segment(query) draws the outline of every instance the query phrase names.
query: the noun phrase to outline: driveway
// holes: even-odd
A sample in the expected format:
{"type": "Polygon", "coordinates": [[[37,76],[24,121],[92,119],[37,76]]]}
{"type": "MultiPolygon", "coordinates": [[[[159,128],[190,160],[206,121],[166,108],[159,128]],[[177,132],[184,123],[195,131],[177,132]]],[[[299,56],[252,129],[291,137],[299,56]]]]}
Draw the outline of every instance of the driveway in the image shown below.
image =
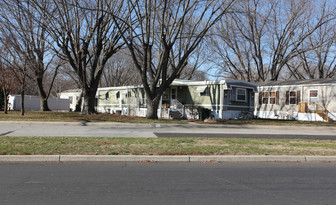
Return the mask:
{"type": "Polygon", "coordinates": [[[74,136],[81,137],[214,137],[265,138],[291,138],[324,139],[328,139],[332,140],[336,139],[336,127],[332,127],[280,126],[271,126],[235,125],[209,125],[187,124],[150,124],[128,123],[89,123],[67,122],[11,122],[5,121],[0,123],[0,136],[59,136],[70,137],[74,136]]]}

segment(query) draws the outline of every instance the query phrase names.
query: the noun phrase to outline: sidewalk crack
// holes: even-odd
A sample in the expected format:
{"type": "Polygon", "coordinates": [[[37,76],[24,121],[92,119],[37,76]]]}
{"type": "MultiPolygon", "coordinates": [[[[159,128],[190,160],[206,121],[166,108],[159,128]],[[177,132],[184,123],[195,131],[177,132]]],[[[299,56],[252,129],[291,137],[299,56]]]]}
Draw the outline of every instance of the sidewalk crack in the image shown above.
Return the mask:
{"type": "Polygon", "coordinates": [[[9,132],[1,133],[0,132],[0,136],[5,136],[14,132],[15,131],[7,131],[9,132]]]}

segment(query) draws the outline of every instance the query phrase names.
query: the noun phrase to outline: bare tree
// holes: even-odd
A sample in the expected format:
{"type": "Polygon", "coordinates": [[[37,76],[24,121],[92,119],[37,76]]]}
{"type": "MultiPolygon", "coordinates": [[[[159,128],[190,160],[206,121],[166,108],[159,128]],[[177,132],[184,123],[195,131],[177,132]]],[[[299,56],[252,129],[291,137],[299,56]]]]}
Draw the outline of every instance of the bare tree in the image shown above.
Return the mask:
{"type": "MultiPolygon", "coordinates": [[[[7,114],[8,112],[8,103],[9,95],[14,93],[17,89],[21,88],[21,92],[24,93],[24,82],[25,76],[23,76],[19,74],[25,74],[19,71],[23,71],[21,70],[15,69],[18,67],[13,67],[13,64],[9,64],[8,62],[3,60],[3,58],[5,55],[6,51],[4,51],[4,47],[2,45],[1,49],[0,68],[0,86],[2,91],[3,97],[2,96],[4,108],[4,113],[7,114]],[[21,86],[18,86],[20,82],[21,86]]],[[[21,114],[24,115],[24,106],[21,110],[21,114]]]]}
{"type": "MultiPolygon", "coordinates": [[[[1,10],[0,31],[2,35],[0,40],[10,44],[11,48],[16,55],[19,55],[22,60],[25,64],[25,68],[28,70],[27,77],[32,79],[35,83],[40,99],[41,111],[49,111],[48,102],[48,98],[53,85],[51,82],[49,88],[44,88],[45,85],[44,80],[44,75],[49,68],[53,59],[52,54],[47,42],[48,36],[45,29],[34,19],[38,19],[41,21],[45,21],[45,17],[37,12],[31,4],[31,1],[25,0],[11,0],[7,1],[2,1],[1,6],[0,4],[1,10]]],[[[47,4],[45,0],[39,0],[40,7],[46,8],[47,4]]],[[[61,65],[58,65],[53,68],[54,78],[57,73],[57,68],[61,65]]]]}
{"type": "Polygon", "coordinates": [[[107,63],[104,69],[100,86],[105,87],[125,86],[134,85],[140,85],[141,83],[141,78],[135,67],[130,54],[127,50],[122,50],[111,58],[107,63]]]}
{"type": "MultiPolygon", "coordinates": [[[[96,92],[102,75],[103,69],[109,58],[119,50],[122,46],[121,37],[122,27],[118,32],[114,23],[111,19],[113,15],[118,15],[125,12],[123,9],[124,0],[99,0],[95,1],[89,0],[54,0],[50,1],[50,8],[55,12],[51,13],[39,5],[39,0],[34,0],[35,6],[39,8],[41,15],[46,16],[47,20],[44,22],[40,22],[53,39],[56,46],[55,50],[60,50],[59,57],[68,62],[72,69],[76,74],[79,80],[84,99],[84,107],[83,114],[91,114],[95,113],[94,105],[96,92]]],[[[117,25],[121,27],[122,25],[117,25]]]]}
{"type": "Polygon", "coordinates": [[[10,76],[9,75],[10,72],[9,71],[5,66],[1,60],[0,62],[0,81],[1,93],[3,94],[2,99],[4,100],[2,104],[4,105],[4,114],[7,114],[8,112],[8,97],[11,91],[11,90],[15,89],[13,87],[12,80],[14,79],[10,76]]]}
{"type": "Polygon", "coordinates": [[[205,69],[204,68],[207,63],[208,56],[206,55],[210,55],[206,52],[204,52],[204,50],[206,46],[205,41],[204,41],[197,47],[193,53],[189,56],[187,65],[185,67],[177,78],[181,79],[190,80],[197,80],[201,81],[206,80],[208,79],[206,74],[207,73],[205,72],[210,70],[210,68],[209,68],[205,70],[201,70],[202,68],[205,69]]]}
{"type": "Polygon", "coordinates": [[[188,59],[193,52],[202,41],[209,30],[227,11],[234,0],[222,1],[218,2],[214,0],[205,1],[201,0],[183,0],[179,1],[167,0],[158,1],[152,0],[128,0],[128,5],[131,15],[119,18],[115,17],[114,19],[117,25],[122,22],[130,23],[135,22],[134,26],[129,25],[128,29],[122,36],[132,56],[133,61],[137,70],[139,71],[146,95],[147,109],[147,118],[153,119],[157,119],[157,110],[160,99],[163,93],[169,86],[181,73],[187,65],[188,59]]]}
{"type": "MultiPolygon", "coordinates": [[[[109,59],[104,69],[100,83],[100,87],[110,87],[123,86],[138,85],[142,84],[141,77],[139,73],[136,69],[131,56],[128,50],[122,50],[109,59]]],[[[193,54],[189,60],[189,62],[191,61],[194,63],[189,63],[183,70],[178,78],[180,79],[193,80],[206,80],[206,73],[198,69],[204,64],[204,60],[199,59],[205,54],[199,49],[193,54]]]]}
{"type": "Polygon", "coordinates": [[[196,66],[198,65],[190,66],[187,65],[183,70],[180,75],[178,79],[188,80],[203,81],[208,79],[205,71],[197,69],[196,66]]]}
{"type": "Polygon", "coordinates": [[[61,62],[57,62],[55,63],[56,65],[54,66],[61,65],[63,66],[61,67],[59,67],[58,72],[56,77],[54,77],[54,72],[50,71],[47,71],[45,75],[46,83],[45,82],[45,87],[49,87],[51,83],[53,84],[52,89],[50,92],[50,96],[53,97],[58,97],[59,93],[66,90],[71,89],[76,89],[80,88],[78,81],[73,79],[67,74],[69,70],[67,67],[67,65],[61,62]]]}
{"type": "MultiPolygon", "coordinates": [[[[336,70],[335,37],[336,39],[336,20],[332,18],[332,20],[326,23],[321,26],[311,35],[303,42],[302,47],[311,48],[307,51],[299,54],[297,58],[297,62],[292,62],[287,65],[291,75],[296,79],[317,78],[330,78],[335,76],[336,70]]],[[[329,13],[331,9],[324,5],[323,4],[322,9],[325,13],[329,13]]]]}
{"type": "Polygon", "coordinates": [[[3,108],[4,110],[4,96],[1,83],[0,81],[0,88],[1,86],[0,93],[0,112],[3,108]]]}
{"type": "Polygon", "coordinates": [[[235,2],[234,9],[235,12],[232,12],[218,23],[213,31],[214,35],[209,38],[210,52],[213,53],[211,60],[220,69],[219,73],[224,73],[223,77],[227,77],[236,79],[240,79],[250,81],[264,81],[267,77],[267,70],[264,65],[264,57],[266,49],[267,27],[271,13],[275,5],[273,1],[257,0],[247,1],[241,0],[235,2]]]}
{"type": "Polygon", "coordinates": [[[20,52],[20,50],[14,48],[11,43],[11,39],[7,41],[3,40],[1,41],[0,62],[1,66],[0,71],[2,73],[1,78],[1,84],[4,96],[5,102],[4,100],[5,113],[7,113],[8,105],[8,99],[9,94],[15,94],[18,90],[21,95],[21,115],[23,116],[25,112],[25,107],[24,98],[26,85],[27,68],[27,64],[20,52]]]}
{"type": "Polygon", "coordinates": [[[269,29],[271,31],[275,31],[272,33],[271,56],[269,65],[270,75],[270,80],[277,81],[281,71],[291,59],[304,52],[310,49],[309,47],[301,47],[304,41],[310,36],[319,28],[324,24],[331,20],[330,13],[327,13],[323,10],[320,16],[313,21],[312,6],[313,6],[310,1],[292,1],[288,5],[288,1],[278,1],[273,13],[272,12],[271,20],[272,24],[270,24],[269,29]]]}
{"type": "MultiPolygon", "coordinates": [[[[311,49],[304,42],[322,26],[330,21],[334,18],[333,11],[322,9],[317,12],[313,12],[313,8],[312,1],[278,0],[257,0],[247,1],[241,0],[236,2],[235,6],[236,10],[230,17],[223,19],[216,29],[217,38],[212,38],[212,50],[221,61],[214,60],[215,63],[234,78],[255,81],[278,80],[281,76],[283,69],[289,65],[294,58],[311,49]]],[[[322,8],[326,5],[324,1],[322,8]]]]}

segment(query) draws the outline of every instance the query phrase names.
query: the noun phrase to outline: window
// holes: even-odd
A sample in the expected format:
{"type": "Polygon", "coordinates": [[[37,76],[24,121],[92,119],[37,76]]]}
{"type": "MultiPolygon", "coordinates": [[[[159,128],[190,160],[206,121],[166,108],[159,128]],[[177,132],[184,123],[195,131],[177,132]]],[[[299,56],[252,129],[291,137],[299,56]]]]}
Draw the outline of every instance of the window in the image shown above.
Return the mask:
{"type": "Polygon", "coordinates": [[[172,88],[171,91],[171,99],[177,99],[177,89],[176,88],[172,88]]]}
{"type": "Polygon", "coordinates": [[[210,96],[210,88],[208,87],[206,87],[203,92],[200,92],[200,96],[210,96]]]}
{"type": "Polygon", "coordinates": [[[196,91],[199,92],[199,96],[209,96],[210,95],[210,91],[209,87],[205,86],[200,86],[196,88],[196,91]]]}
{"type": "Polygon", "coordinates": [[[295,91],[291,91],[289,95],[289,103],[292,104],[297,104],[296,99],[297,101],[296,92],[295,91]]]}
{"type": "Polygon", "coordinates": [[[276,92],[262,92],[262,104],[278,104],[276,103],[277,101],[277,96],[276,92]]]}
{"type": "Polygon", "coordinates": [[[269,93],[267,92],[263,92],[262,95],[262,104],[268,104],[269,93]]]}
{"type": "Polygon", "coordinates": [[[310,90],[309,93],[309,102],[318,102],[318,90],[310,90]]]}
{"type": "Polygon", "coordinates": [[[300,91],[286,91],[286,105],[296,105],[300,102],[301,96],[300,91]]]}
{"type": "Polygon", "coordinates": [[[116,99],[118,100],[120,97],[120,92],[118,90],[116,94],[116,99]]]}
{"type": "Polygon", "coordinates": [[[70,103],[71,104],[73,104],[73,97],[71,96],[69,97],[70,103]]]}
{"type": "Polygon", "coordinates": [[[240,101],[244,101],[245,103],[246,99],[246,89],[239,89],[239,88],[236,90],[237,94],[236,95],[237,99],[235,100],[240,101]]]}
{"type": "Polygon", "coordinates": [[[109,92],[106,92],[105,95],[105,96],[106,101],[109,97],[109,92]]]}
{"type": "Polygon", "coordinates": [[[276,93],[274,92],[270,92],[269,95],[269,100],[270,98],[269,104],[276,104],[276,93]]]}

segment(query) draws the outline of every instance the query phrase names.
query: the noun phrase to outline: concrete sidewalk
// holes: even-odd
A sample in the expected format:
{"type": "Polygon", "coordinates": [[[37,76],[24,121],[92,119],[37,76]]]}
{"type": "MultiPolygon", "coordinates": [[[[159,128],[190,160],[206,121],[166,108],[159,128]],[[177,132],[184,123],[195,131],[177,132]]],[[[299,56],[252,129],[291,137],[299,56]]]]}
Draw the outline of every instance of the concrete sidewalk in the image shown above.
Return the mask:
{"type": "Polygon", "coordinates": [[[157,128],[168,128],[172,127],[191,128],[233,128],[266,129],[298,129],[296,128],[305,129],[313,129],[334,130],[336,131],[336,127],[330,126],[298,126],[292,125],[294,126],[280,125],[261,125],[239,124],[201,124],[193,122],[187,122],[186,124],[166,123],[137,123],[115,122],[64,122],[58,121],[54,122],[50,121],[0,121],[0,124],[4,124],[27,125],[51,125],[74,126],[99,126],[122,127],[141,127],[146,128],[150,127],[157,128]]]}
{"type": "Polygon", "coordinates": [[[212,156],[171,156],[133,155],[0,155],[0,163],[32,162],[145,162],[201,162],[205,163],[226,162],[298,162],[302,163],[311,162],[336,162],[336,156],[304,156],[282,155],[234,155],[212,156]]]}
{"type": "Polygon", "coordinates": [[[261,125],[243,125],[201,124],[192,123],[186,124],[181,124],[129,123],[103,122],[40,122],[2,121],[0,124],[0,136],[18,136],[63,137],[140,137],[147,138],[151,137],[188,136],[194,136],[192,135],[203,137],[211,136],[216,137],[248,137],[252,138],[260,136],[283,138],[289,136],[297,138],[301,138],[303,137],[317,139],[327,139],[336,140],[336,127],[295,126],[283,126],[261,125]]]}

